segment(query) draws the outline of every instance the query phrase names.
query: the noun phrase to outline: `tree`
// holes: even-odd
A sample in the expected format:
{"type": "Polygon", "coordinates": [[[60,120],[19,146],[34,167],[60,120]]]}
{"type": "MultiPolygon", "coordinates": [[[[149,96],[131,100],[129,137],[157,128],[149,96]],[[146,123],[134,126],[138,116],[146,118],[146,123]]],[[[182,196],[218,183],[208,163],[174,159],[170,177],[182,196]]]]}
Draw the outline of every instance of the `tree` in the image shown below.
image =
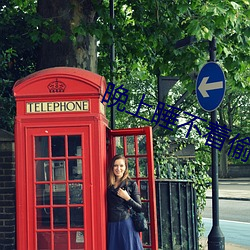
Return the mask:
{"type": "Polygon", "coordinates": [[[97,19],[97,7],[102,2],[99,0],[92,1],[84,0],[86,1],[74,0],[70,1],[66,0],[38,0],[38,13],[43,21],[39,30],[42,32],[42,38],[40,46],[37,68],[39,69],[58,66],[67,66],[83,68],[97,73],[97,50],[96,37],[92,31],[97,19]],[[49,24],[43,20],[49,21],[49,24]]]}
{"type": "MultiPolygon", "coordinates": [[[[180,95],[188,90],[190,94],[194,89],[194,76],[208,59],[208,42],[214,36],[217,41],[217,58],[225,73],[228,87],[236,93],[244,91],[249,93],[249,26],[248,11],[249,1],[245,0],[229,1],[212,0],[208,2],[198,0],[185,2],[179,0],[168,2],[151,0],[129,1],[119,0],[115,2],[116,19],[112,22],[115,26],[114,33],[109,30],[110,19],[109,14],[109,0],[93,0],[49,1],[41,0],[37,2],[29,0],[22,1],[18,0],[2,0],[0,9],[1,21],[1,36],[0,41],[2,58],[1,77],[3,102],[10,108],[12,100],[6,99],[10,92],[11,87],[16,80],[38,69],[55,66],[71,66],[85,68],[105,76],[109,82],[109,47],[114,39],[116,45],[115,84],[123,84],[129,91],[128,109],[132,112],[136,110],[142,94],[146,92],[146,101],[155,107],[157,103],[157,75],[178,76],[182,82],[177,91],[180,95]],[[187,36],[194,36],[198,39],[193,45],[179,49],[175,47],[176,41],[187,36]],[[98,50],[98,69],[97,66],[97,54],[98,50]]],[[[123,113],[117,112],[117,127],[130,126],[137,126],[149,123],[133,117],[129,117],[123,113]]],[[[191,96],[180,106],[184,110],[189,110],[201,116],[205,115],[191,96]]],[[[1,107],[1,117],[13,117],[14,112],[9,113],[10,109],[1,107]]],[[[154,109],[147,109],[143,110],[145,116],[152,117],[154,109]]],[[[9,121],[0,123],[10,129],[14,122],[9,121]]],[[[176,95],[168,104],[173,104],[180,96],[176,95]]],[[[230,124],[229,120],[219,118],[221,123],[230,124]]],[[[220,114],[227,107],[224,100],[220,114]]],[[[238,108],[236,116],[241,116],[238,108]]]]}
{"type": "Polygon", "coordinates": [[[249,124],[250,114],[249,112],[250,108],[249,95],[241,91],[235,91],[229,90],[225,98],[226,100],[219,109],[219,125],[226,125],[228,129],[232,130],[232,133],[230,134],[230,138],[227,138],[224,143],[220,153],[219,176],[223,178],[228,177],[228,164],[233,161],[232,154],[228,157],[229,148],[230,148],[229,144],[235,136],[239,133],[240,135],[240,139],[242,139],[248,135],[249,135],[249,124]]]}
{"type": "MultiPolygon", "coordinates": [[[[176,91],[171,93],[176,98],[168,98],[168,104],[173,104],[188,89],[190,96],[178,107],[209,120],[209,114],[205,114],[203,110],[197,105],[197,101],[193,98],[194,82],[193,76],[196,75],[209,58],[208,43],[215,36],[217,43],[216,51],[218,63],[222,66],[226,79],[228,91],[218,113],[218,120],[222,126],[227,125],[232,131],[230,139],[238,133],[238,127],[235,123],[239,116],[249,120],[249,114],[238,108],[239,100],[243,100],[242,91],[249,95],[250,90],[249,57],[249,1],[242,0],[221,2],[214,0],[208,2],[200,1],[185,2],[176,0],[172,2],[150,1],[142,1],[138,2],[130,1],[116,1],[116,29],[114,34],[117,54],[116,83],[124,84],[129,90],[137,89],[128,96],[138,104],[139,92],[149,94],[150,91],[151,102],[157,102],[157,75],[179,76],[182,86],[176,91]],[[197,40],[192,46],[176,49],[175,45],[176,41],[189,36],[195,36],[197,40]],[[145,67],[150,74],[143,73],[142,76],[150,76],[146,80],[137,76],[145,71],[145,67]],[[138,78],[143,80],[138,88],[138,78]],[[235,102],[237,107],[228,109],[235,102]],[[148,88],[147,80],[152,82],[148,88]]],[[[228,162],[226,153],[228,149],[227,139],[220,155],[220,177],[228,176],[227,166],[228,162]]],[[[118,112],[119,121],[128,117],[118,112]]],[[[205,150],[210,155],[210,148],[201,146],[200,150],[205,150]]],[[[171,132],[162,130],[158,133],[168,134],[171,132]]],[[[148,112],[148,117],[152,117],[152,111],[148,112]]],[[[249,104],[249,100],[245,100],[245,105],[249,104]]],[[[131,110],[131,102],[127,105],[131,110]]],[[[139,123],[146,123],[140,119],[139,123]]],[[[129,122],[134,122],[133,117],[129,122]]]]}

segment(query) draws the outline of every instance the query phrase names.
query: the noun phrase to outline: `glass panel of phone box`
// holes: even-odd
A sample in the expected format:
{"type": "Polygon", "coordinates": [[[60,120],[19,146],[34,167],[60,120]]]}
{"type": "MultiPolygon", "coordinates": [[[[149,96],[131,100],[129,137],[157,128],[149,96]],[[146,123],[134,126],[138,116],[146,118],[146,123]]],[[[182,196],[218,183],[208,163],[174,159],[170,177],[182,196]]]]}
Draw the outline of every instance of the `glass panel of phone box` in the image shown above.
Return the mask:
{"type": "Polygon", "coordinates": [[[35,164],[36,188],[35,192],[36,204],[37,244],[38,249],[41,249],[68,249],[69,244],[71,249],[83,249],[84,237],[84,204],[83,189],[82,154],[81,135],[65,135],[61,136],[35,136],[35,164]],[[51,248],[51,241],[53,243],[51,248]]]}

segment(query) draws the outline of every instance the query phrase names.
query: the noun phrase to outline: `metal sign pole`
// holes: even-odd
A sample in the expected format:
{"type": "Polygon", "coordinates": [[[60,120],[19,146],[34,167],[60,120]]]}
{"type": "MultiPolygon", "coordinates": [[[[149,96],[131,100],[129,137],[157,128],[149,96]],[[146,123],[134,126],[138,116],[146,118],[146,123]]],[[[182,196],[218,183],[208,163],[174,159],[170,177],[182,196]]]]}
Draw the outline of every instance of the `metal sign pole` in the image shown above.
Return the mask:
{"type": "MultiPolygon", "coordinates": [[[[211,230],[208,236],[208,250],[224,250],[225,248],[225,239],[219,225],[219,194],[218,189],[219,191],[218,178],[218,150],[214,147],[212,147],[212,203],[213,211],[212,209],[213,215],[213,225],[211,230]]],[[[216,62],[215,50],[216,52],[216,42],[214,36],[211,42],[209,42],[210,61],[216,62]]],[[[211,112],[211,122],[216,124],[217,120],[217,111],[215,110],[211,112]]]]}

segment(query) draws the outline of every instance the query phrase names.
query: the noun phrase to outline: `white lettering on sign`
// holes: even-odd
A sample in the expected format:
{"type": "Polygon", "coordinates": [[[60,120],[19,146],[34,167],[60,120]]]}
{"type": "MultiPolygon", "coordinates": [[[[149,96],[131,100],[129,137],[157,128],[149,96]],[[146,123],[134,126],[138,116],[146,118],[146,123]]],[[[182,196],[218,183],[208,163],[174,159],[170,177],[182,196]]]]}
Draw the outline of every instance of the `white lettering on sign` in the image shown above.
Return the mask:
{"type": "Polygon", "coordinates": [[[74,101],[54,102],[30,102],[26,103],[26,112],[29,113],[42,113],[61,112],[73,112],[88,111],[89,109],[89,103],[88,101],[84,101],[80,100],[82,101],[74,101]]]}

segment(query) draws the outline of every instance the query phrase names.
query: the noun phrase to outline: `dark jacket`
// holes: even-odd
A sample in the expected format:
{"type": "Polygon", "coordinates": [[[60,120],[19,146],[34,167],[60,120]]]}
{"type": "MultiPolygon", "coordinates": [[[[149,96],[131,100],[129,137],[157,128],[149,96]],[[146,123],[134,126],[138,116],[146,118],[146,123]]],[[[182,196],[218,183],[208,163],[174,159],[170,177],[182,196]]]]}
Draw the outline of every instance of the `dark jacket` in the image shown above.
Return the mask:
{"type": "Polygon", "coordinates": [[[115,188],[113,186],[109,187],[107,191],[108,213],[108,221],[111,222],[115,222],[120,221],[126,219],[130,216],[130,211],[131,207],[134,211],[139,212],[141,212],[142,208],[140,196],[136,182],[131,180],[128,180],[128,184],[126,184],[126,181],[123,181],[119,187],[115,188]],[[131,198],[128,202],[118,196],[117,192],[119,188],[126,189],[131,198]]]}

